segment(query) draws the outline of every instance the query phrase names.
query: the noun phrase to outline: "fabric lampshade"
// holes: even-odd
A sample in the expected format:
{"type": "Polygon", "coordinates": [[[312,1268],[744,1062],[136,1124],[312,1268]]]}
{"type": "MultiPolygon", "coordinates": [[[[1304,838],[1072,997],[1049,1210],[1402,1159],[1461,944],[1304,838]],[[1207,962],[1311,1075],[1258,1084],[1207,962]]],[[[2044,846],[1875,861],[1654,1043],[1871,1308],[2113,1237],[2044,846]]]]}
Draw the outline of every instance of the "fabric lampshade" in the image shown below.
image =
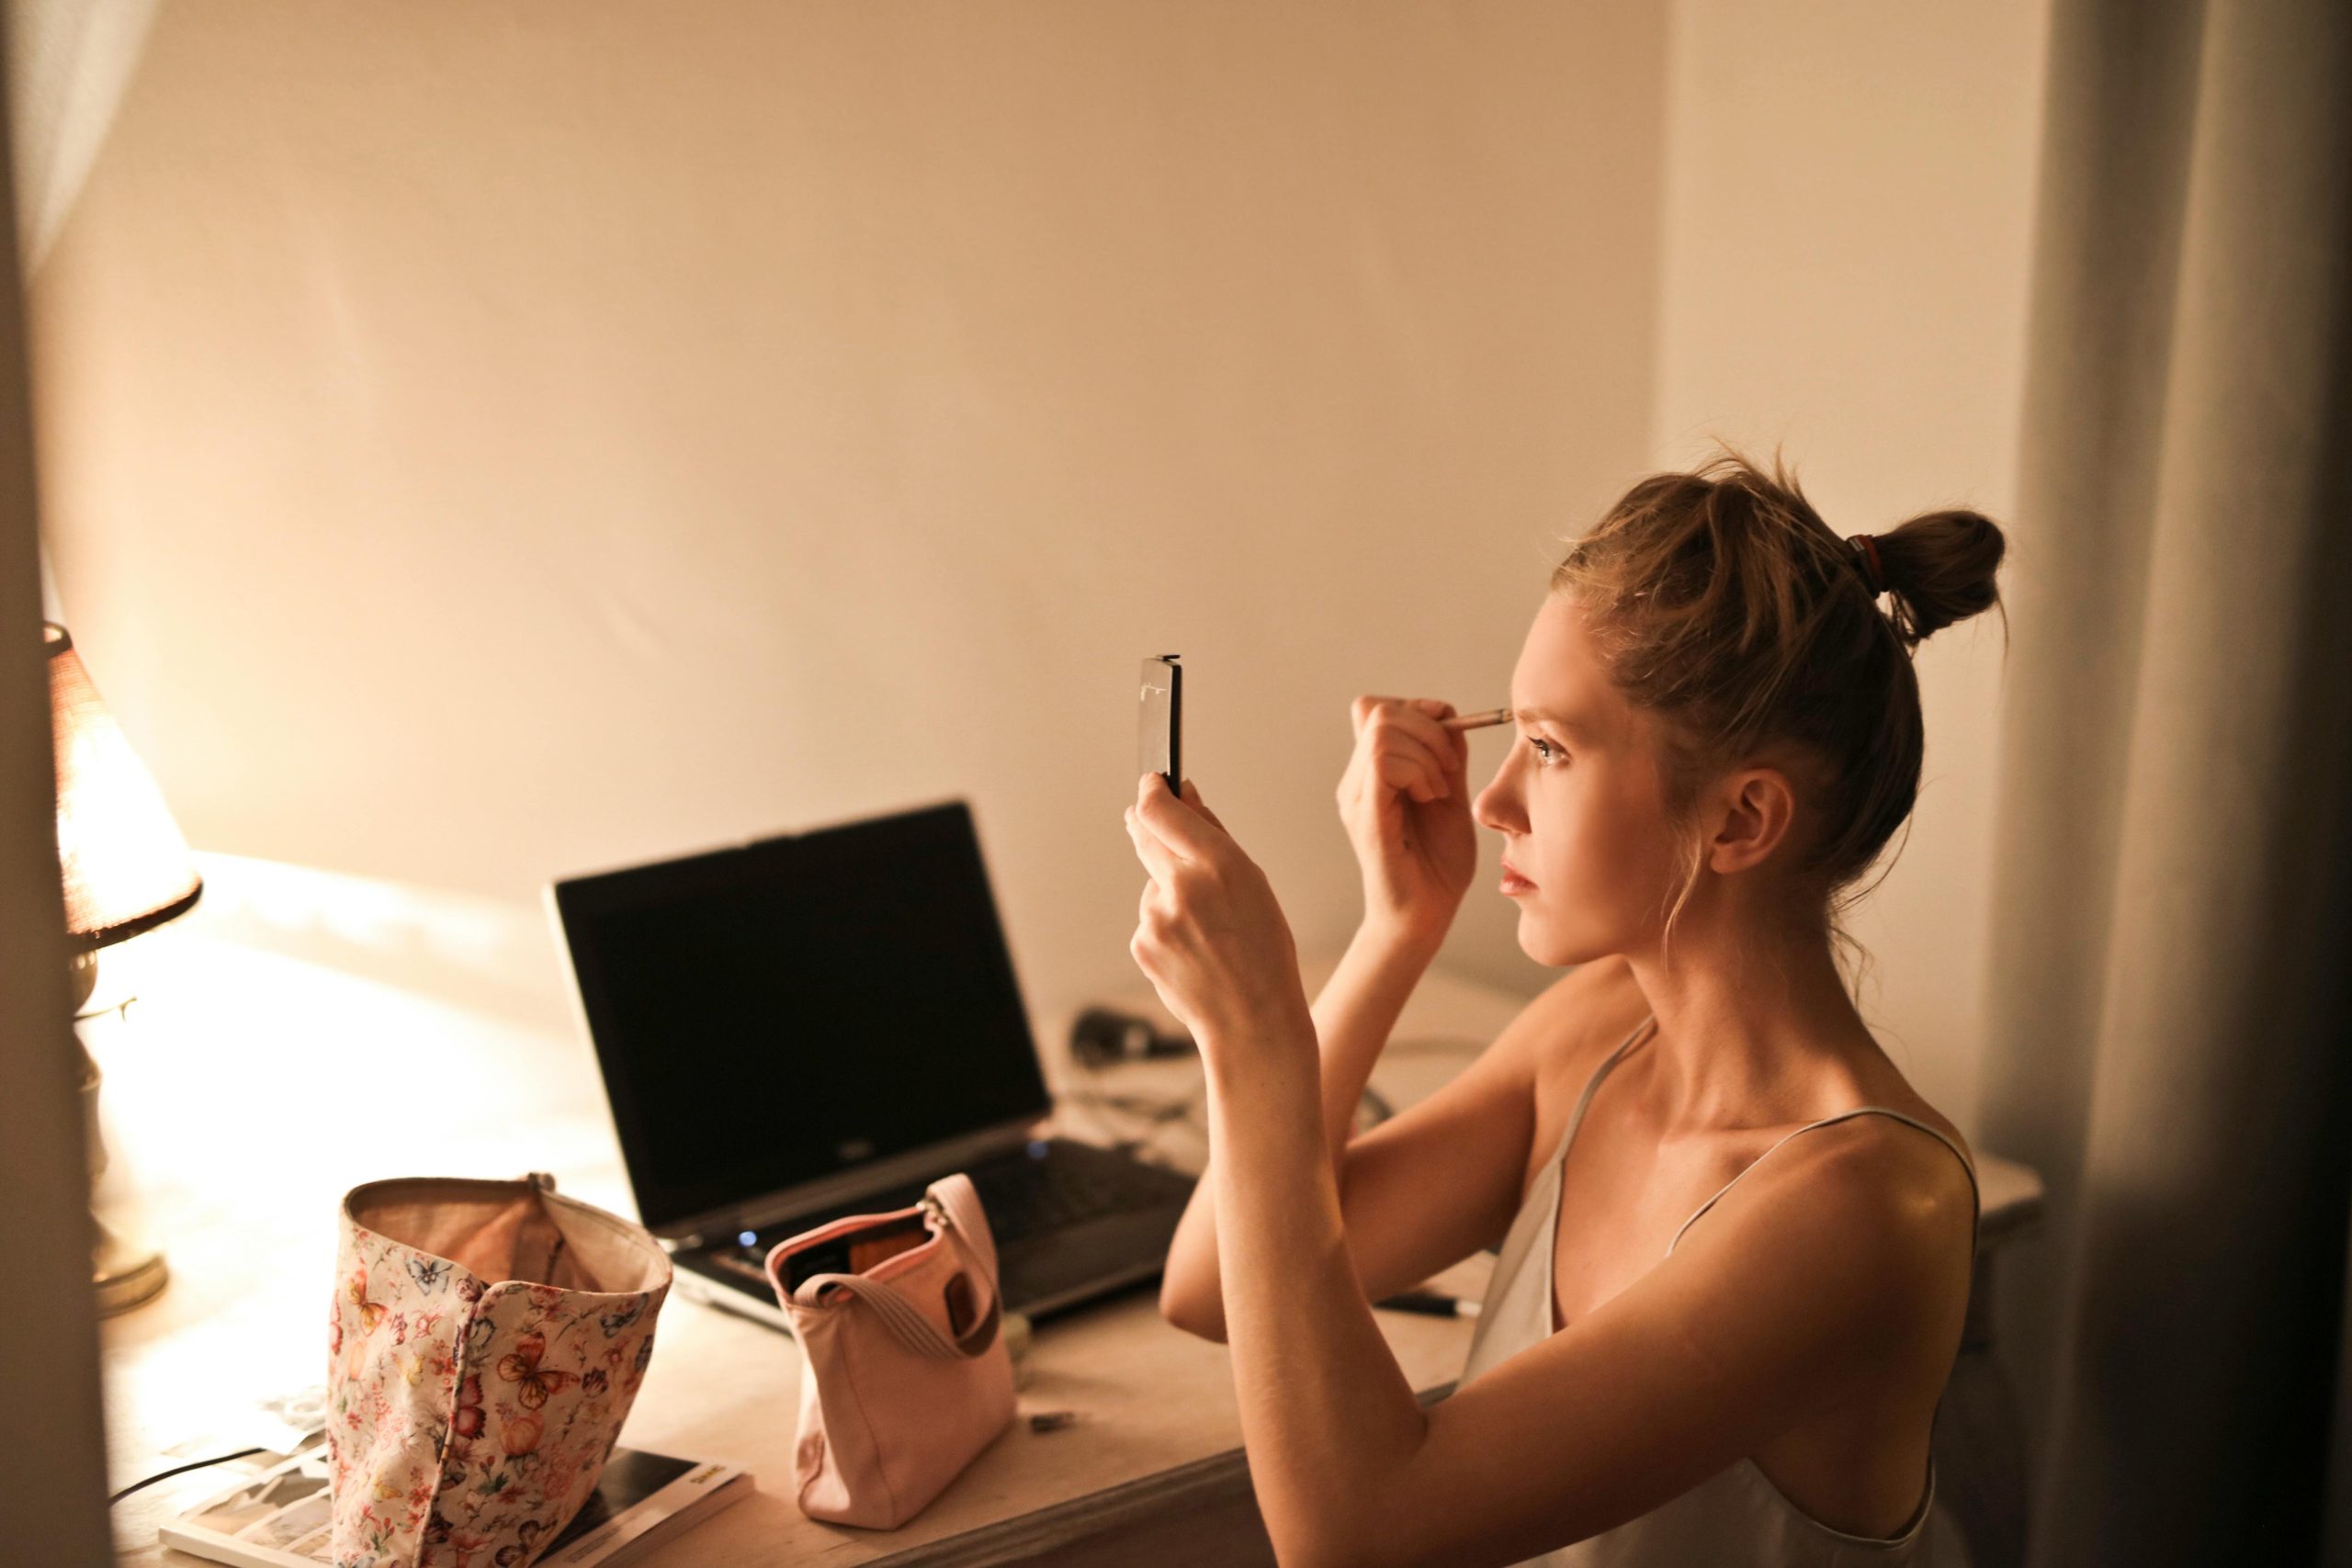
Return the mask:
{"type": "Polygon", "coordinates": [[[130,747],[91,681],[64,627],[45,621],[43,633],[51,683],[57,794],[56,828],[69,936],[76,950],[96,949],[145,931],[187,911],[200,896],[201,883],[189,850],[152,775],[130,747]]]}

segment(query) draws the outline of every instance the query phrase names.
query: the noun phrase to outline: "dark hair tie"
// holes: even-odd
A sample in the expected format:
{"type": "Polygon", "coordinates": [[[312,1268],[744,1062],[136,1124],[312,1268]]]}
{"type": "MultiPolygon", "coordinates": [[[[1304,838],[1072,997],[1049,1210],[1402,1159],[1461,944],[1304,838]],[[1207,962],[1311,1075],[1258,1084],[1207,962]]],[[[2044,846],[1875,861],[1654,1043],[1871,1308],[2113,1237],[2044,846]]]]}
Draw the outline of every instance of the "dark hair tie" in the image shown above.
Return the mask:
{"type": "Polygon", "coordinates": [[[1861,534],[1853,536],[1852,543],[1858,565],[1864,565],[1866,577],[1873,598],[1886,592],[1883,565],[1872,535],[1861,534]]]}

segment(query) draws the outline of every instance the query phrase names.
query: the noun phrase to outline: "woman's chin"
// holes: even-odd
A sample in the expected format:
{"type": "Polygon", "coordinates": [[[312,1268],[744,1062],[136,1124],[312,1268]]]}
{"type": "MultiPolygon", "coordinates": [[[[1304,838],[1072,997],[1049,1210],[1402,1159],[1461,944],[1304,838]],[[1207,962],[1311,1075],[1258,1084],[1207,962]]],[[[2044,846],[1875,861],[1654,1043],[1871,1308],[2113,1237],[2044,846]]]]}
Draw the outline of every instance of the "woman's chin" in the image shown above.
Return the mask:
{"type": "Polygon", "coordinates": [[[1522,902],[1520,908],[1516,934],[1519,946],[1525,955],[1538,964],[1550,967],[1560,967],[1564,961],[1557,954],[1563,946],[1559,933],[1550,929],[1547,923],[1522,902]]]}
{"type": "Polygon", "coordinates": [[[1518,942],[1523,953],[1537,964],[1553,968],[1567,968],[1607,956],[1620,949],[1590,934],[1562,931],[1521,901],[1517,931],[1518,942]]]}

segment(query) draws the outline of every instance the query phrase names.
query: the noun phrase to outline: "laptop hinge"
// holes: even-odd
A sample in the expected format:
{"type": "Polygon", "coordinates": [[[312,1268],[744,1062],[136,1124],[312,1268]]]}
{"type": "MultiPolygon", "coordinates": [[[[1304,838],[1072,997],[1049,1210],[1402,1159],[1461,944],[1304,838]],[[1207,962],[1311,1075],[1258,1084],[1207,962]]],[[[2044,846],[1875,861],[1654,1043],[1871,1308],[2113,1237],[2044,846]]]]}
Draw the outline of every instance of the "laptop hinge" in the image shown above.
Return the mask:
{"type": "Polygon", "coordinates": [[[717,1239],[731,1240],[739,1232],[762,1229],[789,1216],[855,1201],[861,1196],[954,1172],[1009,1152],[1043,1134],[1037,1130],[1050,1118],[1031,1115],[860,1166],[827,1178],[778,1190],[742,1202],[706,1211],[655,1228],[655,1235],[671,1251],[700,1247],[717,1239]]]}

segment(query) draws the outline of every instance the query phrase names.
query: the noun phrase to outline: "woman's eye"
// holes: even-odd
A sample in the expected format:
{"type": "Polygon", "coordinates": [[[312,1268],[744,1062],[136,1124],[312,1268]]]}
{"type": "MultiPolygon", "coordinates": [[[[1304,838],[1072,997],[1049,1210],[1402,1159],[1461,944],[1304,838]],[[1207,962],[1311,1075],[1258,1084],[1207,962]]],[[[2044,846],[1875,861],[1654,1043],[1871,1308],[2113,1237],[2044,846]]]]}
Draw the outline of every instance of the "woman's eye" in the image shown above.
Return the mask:
{"type": "Polygon", "coordinates": [[[1565,756],[1548,742],[1539,738],[1529,737],[1529,744],[1535,751],[1542,765],[1548,766],[1565,756]]]}

